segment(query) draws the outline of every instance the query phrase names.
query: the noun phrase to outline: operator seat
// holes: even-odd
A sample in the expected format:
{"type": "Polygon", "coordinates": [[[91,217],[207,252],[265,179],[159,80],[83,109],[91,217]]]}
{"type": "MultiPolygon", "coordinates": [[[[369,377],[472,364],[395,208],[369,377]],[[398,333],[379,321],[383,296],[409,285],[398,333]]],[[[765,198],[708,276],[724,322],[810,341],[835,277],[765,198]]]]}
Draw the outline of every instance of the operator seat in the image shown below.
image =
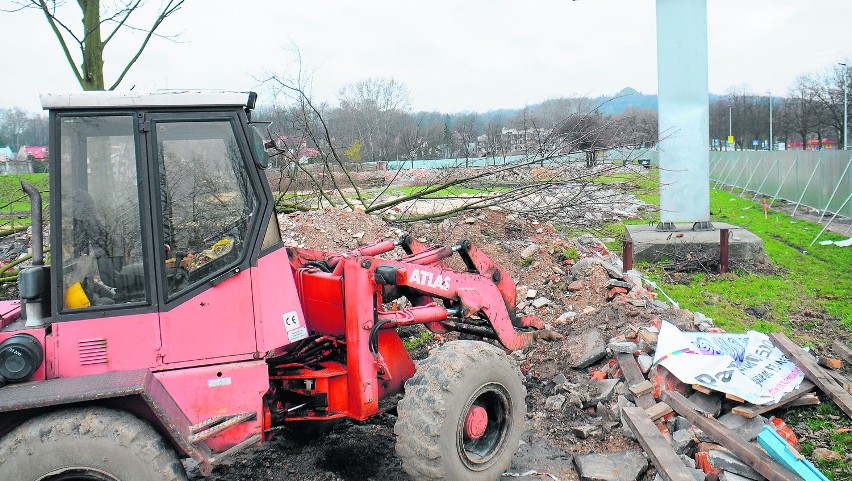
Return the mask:
{"type": "Polygon", "coordinates": [[[73,194],[73,211],[72,215],[74,232],[74,252],[85,252],[89,247],[96,260],[99,275],[102,283],[115,289],[114,302],[132,302],[145,300],[145,280],[144,267],[141,260],[127,264],[124,255],[124,241],[117,236],[108,226],[104,218],[98,210],[90,193],[84,190],[76,190],[73,194]]]}

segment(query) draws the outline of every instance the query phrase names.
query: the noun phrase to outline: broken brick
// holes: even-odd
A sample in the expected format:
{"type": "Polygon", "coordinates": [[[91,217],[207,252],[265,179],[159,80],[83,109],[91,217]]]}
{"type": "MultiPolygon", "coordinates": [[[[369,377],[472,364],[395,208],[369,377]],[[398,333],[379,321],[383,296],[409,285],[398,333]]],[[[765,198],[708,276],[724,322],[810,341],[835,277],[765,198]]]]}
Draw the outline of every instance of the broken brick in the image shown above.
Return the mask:
{"type": "Polygon", "coordinates": [[[612,288],[611,288],[607,291],[606,298],[608,301],[612,301],[617,295],[622,294],[627,294],[627,289],[620,287],[614,287],[612,288]]]}
{"type": "Polygon", "coordinates": [[[769,420],[771,427],[794,448],[798,446],[798,439],[793,431],[784,421],[779,418],[772,416],[769,420]]]}
{"type": "Polygon", "coordinates": [[[696,465],[698,469],[701,469],[705,474],[719,476],[722,471],[712,466],[709,461],[709,457],[707,452],[700,451],[695,454],[696,465]]]}

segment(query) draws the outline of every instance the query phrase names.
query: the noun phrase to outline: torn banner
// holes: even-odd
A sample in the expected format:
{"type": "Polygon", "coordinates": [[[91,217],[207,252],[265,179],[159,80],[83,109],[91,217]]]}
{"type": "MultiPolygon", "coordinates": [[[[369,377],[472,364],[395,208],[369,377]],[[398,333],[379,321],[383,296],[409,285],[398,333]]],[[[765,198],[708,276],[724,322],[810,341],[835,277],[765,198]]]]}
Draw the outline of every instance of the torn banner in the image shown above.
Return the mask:
{"type": "Polygon", "coordinates": [[[681,381],[688,384],[698,384],[717,391],[728,393],[757,405],[778,402],[783,395],[797,388],[804,378],[804,373],[780,351],[773,344],[767,335],[754,331],[745,334],[723,333],[683,332],[670,323],[663,321],[660,331],[654,362],[666,368],[681,381]]]}

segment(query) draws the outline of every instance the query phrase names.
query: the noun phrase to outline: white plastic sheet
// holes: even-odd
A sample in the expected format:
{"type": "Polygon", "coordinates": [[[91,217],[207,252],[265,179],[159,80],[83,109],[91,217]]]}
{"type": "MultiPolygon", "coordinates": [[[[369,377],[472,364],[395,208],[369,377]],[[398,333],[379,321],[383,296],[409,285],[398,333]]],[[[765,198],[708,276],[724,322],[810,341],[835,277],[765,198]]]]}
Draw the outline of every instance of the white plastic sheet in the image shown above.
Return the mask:
{"type": "Polygon", "coordinates": [[[660,330],[654,362],[666,368],[681,381],[688,384],[698,384],[717,391],[728,393],[754,404],[766,404],[778,402],[785,394],[797,388],[804,378],[803,372],[779,350],[773,344],[767,335],[754,331],[743,334],[725,333],[683,332],[670,323],[664,321],[660,330]]]}

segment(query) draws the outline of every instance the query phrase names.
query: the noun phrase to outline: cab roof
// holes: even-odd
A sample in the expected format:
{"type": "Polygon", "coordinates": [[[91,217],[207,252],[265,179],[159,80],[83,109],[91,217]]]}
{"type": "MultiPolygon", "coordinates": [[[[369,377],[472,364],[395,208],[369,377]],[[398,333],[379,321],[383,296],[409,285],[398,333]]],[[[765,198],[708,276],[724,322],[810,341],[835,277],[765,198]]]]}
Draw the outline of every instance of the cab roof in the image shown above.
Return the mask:
{"type": "Polygon", "coordinates": [[[154,107],[182,107],[186,106],[199,107],[240,107],[253,109],[257,93],[246,91],[188,90],[159,90],[154,92],[134,91],[91,91],[64,93],[43,93],[39,95],[43,109],[48,110],[75,109],[143,108],[154,107]]]}

